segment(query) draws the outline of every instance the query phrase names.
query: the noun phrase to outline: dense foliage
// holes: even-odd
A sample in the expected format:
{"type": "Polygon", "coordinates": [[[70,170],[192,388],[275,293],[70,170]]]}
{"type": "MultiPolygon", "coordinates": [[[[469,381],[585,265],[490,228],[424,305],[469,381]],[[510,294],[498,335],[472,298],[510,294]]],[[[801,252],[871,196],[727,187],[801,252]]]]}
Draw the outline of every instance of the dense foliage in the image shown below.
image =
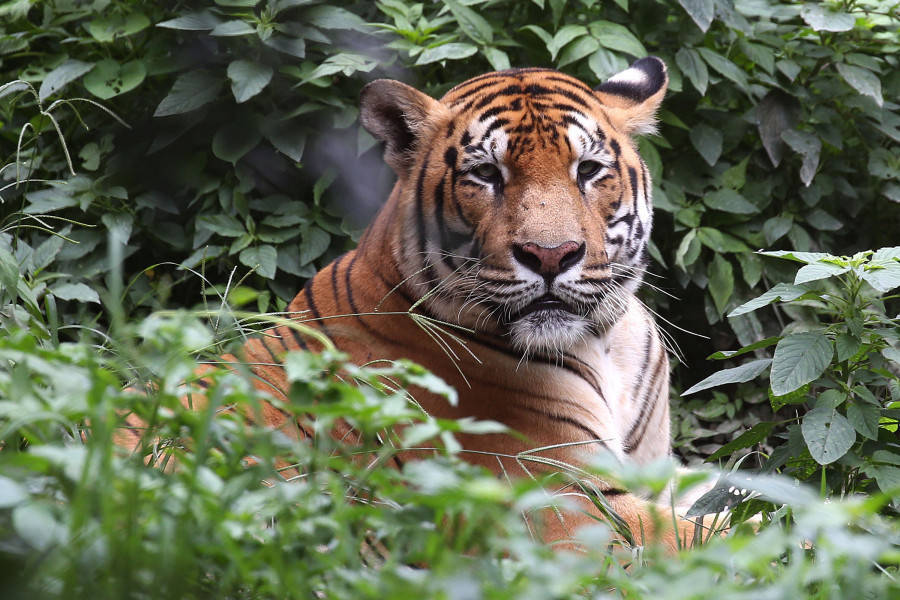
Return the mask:
{"type": "MultiPolygon", "coordinates": [[[[230,0],[152,3],[129,0],[0,1],[0,508],[0,563],[22,577],[1,579],[10,586],[35,582],[42,595],[282,597],[550,597],[624,595],[682,598],[706,589],[714,597],[883,597],[897,586],[900,391],[896,248],[900,240],[900,10],[891,0],[848,0],[806,4],[761,0],[481,0],[320,2],[315,0],[230,0]],[[257,320],[236,311],[279,311],[315,270],[349,247],[387,194],[392,180],[371,137],[356,124],[359,87],[375,77],[399,78],[438,97],[452,85],[486,70],[517,66],[553,66],[596,83],[648,52],[666,60],[672,81],[657,135],[639,140],[654,179],[656,218],[647,300],[664,319],[680,358],[673,370],[673,431],[677,452],[694,463],[711,457],[811,481],[824,496],[868,495],[826,505],[777,479],[739,485],[764,494],[742,505],[740,518],[762,511],[762,534],[739,530],[676,562],[623,545],[609,557],[603,531],[587,542],[597,554],[552,556],[531,542],[518,515],[548,502],[533,483],[504,486],[447,455],[400,472],[365,468],[341,447],[294,447],[276,435],[178,409],[178,386],[204,350],[207,359],[245,336],[257,320]],[[115,414],[127,407],[162,428],[147,439],[194,439],[177,472],[166,475],[115,453],[110,442],[115,414]],[[301,467],[303,481],[260,488],[286,453],[301,467]],[[205,326],[183,313],[147,314],[172,307],[224,313],[205,326]],[[150,399],[123,391],[125,381],[154,381],[150,399]]],[[[343,363],[339,356],[290,358],[297,409],[355,416],[358,427],[375,433],[396,422],[421,422],[420,440],[472,424],[430,422],[364,369],[354,375],[375,388],[342,386],[321,376],[343,363]]],[[[217,404],[253,405],[255,392],[239,377],[225,375],[211,393],[217,404]]],[[[670,473],[664,468],[614,474],[657,492],[670,473]]],[[[438,385],[416,370],[398,366],[393,379],[438,385]]]]}

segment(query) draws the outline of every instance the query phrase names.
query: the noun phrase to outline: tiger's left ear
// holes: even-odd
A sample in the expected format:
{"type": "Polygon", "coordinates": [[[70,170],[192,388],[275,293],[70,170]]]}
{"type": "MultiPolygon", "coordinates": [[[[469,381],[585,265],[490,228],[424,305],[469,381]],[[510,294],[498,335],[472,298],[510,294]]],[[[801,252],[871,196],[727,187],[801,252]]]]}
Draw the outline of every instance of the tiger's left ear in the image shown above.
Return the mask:
{"type": "Polygon", "coordinates": [[[628,134],[643,134],[654,133],[656,129],[656,113],[665,95],[668,83],[667,69],[664,62],[656,57],[649,56],[638,60],[627,69],[613,76],[604,83],[595,88],[595,94],[605,106],[609,108],[609,115],[615,125],[628,134]]]}

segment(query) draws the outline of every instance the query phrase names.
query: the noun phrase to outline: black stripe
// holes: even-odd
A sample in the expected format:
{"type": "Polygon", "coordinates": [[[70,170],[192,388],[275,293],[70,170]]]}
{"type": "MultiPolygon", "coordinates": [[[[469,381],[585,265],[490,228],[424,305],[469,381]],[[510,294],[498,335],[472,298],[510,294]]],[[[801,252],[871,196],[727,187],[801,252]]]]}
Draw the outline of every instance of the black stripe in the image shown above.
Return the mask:
{"type": "Polygon", "coordinates": [[[643,403],[639,414],[633,423],[624,441],[624,447],[626,452],[630,452],[635,449],[638,443],[642,440],[650,421],[652,414],[661,403],[658,397],[649,393],[653,390],[659,380],[661,372],[667,368],[667,362],[663,356],[657,362],[653,373],[642,399],[643,403]]]}
{"type": "MultiPolygon", "coordinates": [[[[607,451],[611,451],[610,447],[600,435],[589,427],[569,416],[543,411],[533,407],[525,405],[516,405],[515,408],[523,410],[557,421],[561,422],[576,428],[586,435],[588,440],[595,441],[604,447],[607,451]]],[[[561,440],[561,444],[569,441],[578,441],[576,440],[561,440]]],[[[546,398],[552,402],[556,399],[546,398]]],[[[525,392],[532,395],[530,392],[525,392]]]]}
{"type": "Polygon", "coordinates": [[[416,226],[418,234],[418,246],[419,256],[425,268],[426,283],[429,288],[433,286],[437,276],[429,258],[426,254],[427,234],[425,215],[425,204],[426,200],[424,186],[426,174],[430,163],[431,150],[430,148],[420,169],[417,179],[415,191],[416,211],[416,226]]]}

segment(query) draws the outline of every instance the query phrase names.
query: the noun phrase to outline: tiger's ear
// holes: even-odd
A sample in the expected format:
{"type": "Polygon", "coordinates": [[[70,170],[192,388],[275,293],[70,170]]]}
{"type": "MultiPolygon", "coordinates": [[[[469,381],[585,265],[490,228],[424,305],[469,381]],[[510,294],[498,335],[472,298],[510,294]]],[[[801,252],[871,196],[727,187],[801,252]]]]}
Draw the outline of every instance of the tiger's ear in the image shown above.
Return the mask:
{"type": "Polygon", "coordinates": [[[408,85],[395,80],[379,79],[369,83],[360,91],[360,117],[363,127],[379,140],[385,142],[385,160],[399,176],[405,175],[411,167],[415,150],[419,147],[420,141],[432,133],[435,122],[443,115],[447,113],[447,108],[438,101],[408,85]]]}
{"type": "Polygon", "coordinates": [[[665,94],[668,83],[667,68],[660,58],[649,56],[636,61],[627,69],[616,74],[595,89],[595,94],[605,106],[610,108],[609,114],[615,125],[630,134],[646,134],[655,132],[656,114],[665,94]]]}

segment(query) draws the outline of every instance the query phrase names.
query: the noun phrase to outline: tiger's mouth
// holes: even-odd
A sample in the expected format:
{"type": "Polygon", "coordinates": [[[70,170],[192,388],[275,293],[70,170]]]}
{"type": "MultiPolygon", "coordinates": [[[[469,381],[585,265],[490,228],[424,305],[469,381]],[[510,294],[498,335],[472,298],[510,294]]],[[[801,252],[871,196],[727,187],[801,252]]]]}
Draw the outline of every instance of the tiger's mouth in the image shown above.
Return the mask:
{"type": "Polygon", "coordinates": [[[561,299],[548,293],[536,299],[511,315],[510,320],[513,321],[521,319],[528,315],[542,311],[559,311],[581,316],[576,310],[567,303],[561,299]]]}

